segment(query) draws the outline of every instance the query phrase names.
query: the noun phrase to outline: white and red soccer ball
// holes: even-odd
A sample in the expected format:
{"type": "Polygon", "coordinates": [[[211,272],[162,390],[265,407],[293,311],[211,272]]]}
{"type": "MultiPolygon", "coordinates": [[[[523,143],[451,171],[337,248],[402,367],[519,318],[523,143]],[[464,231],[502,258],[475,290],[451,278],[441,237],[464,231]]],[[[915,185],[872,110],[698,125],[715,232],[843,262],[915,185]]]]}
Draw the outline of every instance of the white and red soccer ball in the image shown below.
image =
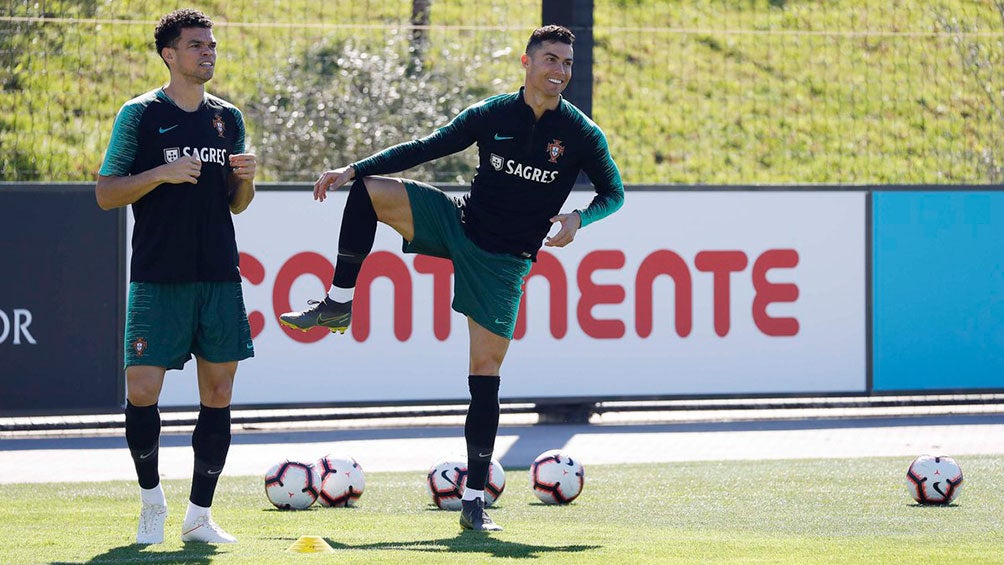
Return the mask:
{"type": "Polygon", "coordinates": [[[315,466],[320,476],[320,484],[318,500],[322,506],[331,507],[353,507],[362,494],[365,486],[365,476],[362,468],[355,459],[351,457],[328,454],[318,460],[315,466]]]}
{"type": "Polygon", "coordinates": [[[297,461],[285,460],[274,465],[265,473],[264,482],[266,495],[270,502],[279,509],[290,510],[301,510],[309,508],[318,498],[321,481],[319,474],[312,464],[297,461]]]}
{"type": "Polygon", "coordinates": [[[530,467],[529,476],[531,488],[535,496],[545,504],[568,504],[580,495],[584,485],[584,468],[580,461],[562,450],[555,449],[546,451],[538,456],[530,467]]]}
{"type": "Polygon", "coordinates": [[[912,498],[920,504],[935,504],[948,505],[960,494],[963,482],[963,474],[961,468],[951,457],[941,456],[922,455],[914,460],[909,466],[906,476],[906,486],[912,498]]]}
{"type": "MultiPolygon", "coordinates": [[[[433,465],[428,472],[426,484],[433,503],[441,509],[457,511],[461,509],[461,502],[464,492],[468,475],[467,461],[456,458],[449,458],[440,461],[433,465]]],[[[497,460],[492,458],[484,491],[485,495],[485,506],[491,506],[502,494],[505,487],[505,473],[503,468],[497,460]]]]}

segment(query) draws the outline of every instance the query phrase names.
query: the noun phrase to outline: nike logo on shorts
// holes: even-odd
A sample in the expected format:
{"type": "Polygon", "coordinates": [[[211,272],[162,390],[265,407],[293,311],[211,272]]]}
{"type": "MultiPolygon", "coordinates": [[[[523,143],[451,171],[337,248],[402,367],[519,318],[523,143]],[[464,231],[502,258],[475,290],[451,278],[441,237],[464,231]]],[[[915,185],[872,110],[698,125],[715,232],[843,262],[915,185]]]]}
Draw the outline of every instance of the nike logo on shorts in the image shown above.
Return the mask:
{"type": "Polygon", "coordinates": [[[157,450],[156,446],[155,448],[144,454],[139,454],[139,459],[144,460],[148,458],[152,455],[157,451],[157,450]]]}
{"type": "Polygon", "coordinates": [[[493,321],[497,324],[501,324],[502,325],[506,324],[506,322],[497,318],[493,321]]]}

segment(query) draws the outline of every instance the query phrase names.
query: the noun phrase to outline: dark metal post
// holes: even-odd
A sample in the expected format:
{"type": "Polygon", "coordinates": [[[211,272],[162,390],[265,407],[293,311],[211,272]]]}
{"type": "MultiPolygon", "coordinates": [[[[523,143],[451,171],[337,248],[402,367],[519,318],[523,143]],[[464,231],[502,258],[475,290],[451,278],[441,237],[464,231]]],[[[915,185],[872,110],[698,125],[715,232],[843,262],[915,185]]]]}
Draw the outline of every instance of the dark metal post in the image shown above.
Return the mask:
{"type": "Polygon", "coordinates": [[[593,14],[594,4],[593,0],[542,0],[542,25],[556,24],[566,26],[575,34],[573,75],[570,83],[562,95],[587,115],[592,116],[593,52],[593,14]]]}

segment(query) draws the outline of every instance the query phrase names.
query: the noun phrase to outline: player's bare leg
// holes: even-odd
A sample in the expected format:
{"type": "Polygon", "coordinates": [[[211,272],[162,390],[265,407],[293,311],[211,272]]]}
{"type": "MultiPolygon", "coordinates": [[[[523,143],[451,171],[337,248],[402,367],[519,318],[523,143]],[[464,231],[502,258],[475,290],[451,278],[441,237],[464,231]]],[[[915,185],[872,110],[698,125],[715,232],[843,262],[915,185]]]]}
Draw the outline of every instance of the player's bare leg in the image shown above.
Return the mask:
{"type": "Polygon", "coordinates": [[[128,391],[126,411],[126,438],[136,469],[141,492],[141,507],[135,543],[146,544],[158,544],[164,542],[164,528],[168,511],[166,499],[160,482],[158,465],[160,426],[160,417],[157,403],[162,387],[166,368],[149,366],[130,366],[126,372],[128,391]]]}
{"type": "Polygon", "coordinates": [[[182,526],[182,542],[233,543],[238,541],[213,521],[210,510],[220,474],[223,468],[230,443],[230,405],[237,362],[213,363],[196,356],[201,407],[192,442],[195,458],[192,486],[187,513],[182,526]]]}
{"type": "Polygon", "coordinates": [[[371,250],[375,236],[376,222],[382,222],[392,227],[408,241],[414,237],[413,221],[406,187],[400,179],[385,177],[367,177],[353,182],[345,208],[339,238],[339,247],[334,280],[327,296],[321,300],[308,300],[308,308],[302,311],[284,313],[278,318],[281,324],[289,328],[305,331],[318,326],[328,328],[331,332],[344,334],[351,322],[353,291],[362,263],[371,250]]]}
{"type": "Polygon", "coordinates": [[[468,479],[462,502],[460,524],[463,528],[479,531],[499,531],[503,530],[486,514],[484,491],[498,427],[499,410],[498,397],[500,368],[509,345],[509,340],[490,331],[468,318],[470,345],[469,385],[471,393],[471,401],[465,425],[465,438],[468,450],[468,479]]]}

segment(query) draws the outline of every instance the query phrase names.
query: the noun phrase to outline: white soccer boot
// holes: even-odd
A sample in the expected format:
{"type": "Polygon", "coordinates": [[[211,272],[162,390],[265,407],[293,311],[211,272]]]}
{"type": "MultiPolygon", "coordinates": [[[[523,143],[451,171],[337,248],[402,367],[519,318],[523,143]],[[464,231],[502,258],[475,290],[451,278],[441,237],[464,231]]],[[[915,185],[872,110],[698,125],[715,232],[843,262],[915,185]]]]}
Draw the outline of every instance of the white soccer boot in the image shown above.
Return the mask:
{"type": "Polygon", "coordinates": [[[141,544],[159,544],[164,542],[164,531],[167,514],[167,506],[158,504],[148,504],[144,503],[141,509],[136,537],[136,543],[141,544]]]}
{"type": "Polygon", "coordinates": [[[214,522],[209,514],[203,514],[188,522],[183,525],[181,538],[183,542],[224,543],[236,543],[237,539],[225,531],[214,522]]]}

